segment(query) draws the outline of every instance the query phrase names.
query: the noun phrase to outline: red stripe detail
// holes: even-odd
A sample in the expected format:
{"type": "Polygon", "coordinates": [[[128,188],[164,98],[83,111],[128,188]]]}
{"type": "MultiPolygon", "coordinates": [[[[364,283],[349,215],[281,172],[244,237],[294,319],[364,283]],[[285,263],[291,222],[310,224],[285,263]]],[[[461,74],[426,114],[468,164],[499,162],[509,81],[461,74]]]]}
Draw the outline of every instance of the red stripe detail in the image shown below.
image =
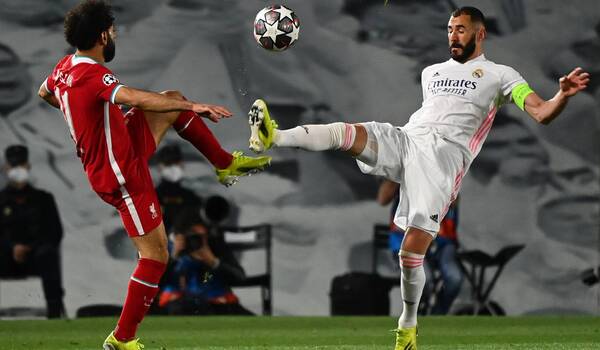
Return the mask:
{"type": "Polygon", "coordinates": [[[486,126],[483,130],[478,139],[475,145],[475,149],[477,149],[483,138],[487,135],[491,128],[493,123],[493,120],[490,121],[490,122],[486,124],[486,126]]]}
{"type": "Polygon", "coordinates": [[[471,140],[469,144],[469,148],[473,153],[477,149],[480,143],[483,136],[487,134],[487,132],[491,126],[494,118],[497,111],[497,107],[494,107],[488,114],[486,118],[474,135],[471,140]]]}
{"type": "Polygon", "coordinates": [[[404,260],[411,261],[422,261],[425,259],[421,258],[415,258],[402,256],[400,259],[404,261],[404,260]]]}
{"type": "Polygon", "coordinates": [[[472,138],[469,145],[472,150],[473,146],[487,125],[490,121],[495,112],[495,108],[493,108],[488,114],[472,138]]]}
{"type": "Polygon", "coordinates": [[[463,177],[464,173],[464,169],[461,169],[456,176],[454,186],[452,191],[450,200],[442,212],[444,217],[447,213],[451,204],[457,197],[463,177]]]}
{"type": "Polygon", "coordinates": [[[414,268],[421,266],[422,266],[422,263],[418,264],[401,264],[401,267],[414,268]]]}
{"type": "Polygon", "coordinates": [[[351,128],[352,126],[348,124],[345,124],[345,138],[342,146],[341,149],[345,151],[349,149],[351,147],[350,140],[352,132],[351,128]]]}

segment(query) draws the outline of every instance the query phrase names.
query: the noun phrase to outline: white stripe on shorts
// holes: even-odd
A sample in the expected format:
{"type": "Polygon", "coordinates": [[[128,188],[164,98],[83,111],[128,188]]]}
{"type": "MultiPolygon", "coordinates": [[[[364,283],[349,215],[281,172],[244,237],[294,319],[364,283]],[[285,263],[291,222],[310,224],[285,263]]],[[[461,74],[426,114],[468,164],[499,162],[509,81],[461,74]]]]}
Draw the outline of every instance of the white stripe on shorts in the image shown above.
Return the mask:
{"type": "Polygon", "coordinates": [[[120,189],[121,193],[136,228],[138,235],[144,235],[145,233],[138,214],[132,199],[125,187],[125,180],[118,164],[115,158],[112,147],[112,140],[110,126],[110,121],[109,102],[107,101],[104,105],[104,125],[107,150],[112,170],[121,186],[120,189]]]}

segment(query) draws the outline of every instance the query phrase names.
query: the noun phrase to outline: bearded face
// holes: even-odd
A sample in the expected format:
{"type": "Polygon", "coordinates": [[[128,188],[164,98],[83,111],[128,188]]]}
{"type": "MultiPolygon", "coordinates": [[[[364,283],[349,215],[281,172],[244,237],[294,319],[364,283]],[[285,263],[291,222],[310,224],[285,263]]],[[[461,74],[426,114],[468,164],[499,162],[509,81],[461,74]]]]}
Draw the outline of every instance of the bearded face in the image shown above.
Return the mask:
{"type": "Polygon", "coordinates": [[[113,36],[108,36],[107,44],[103,49],[103,54],[105,62],[110,62],[114,59],[116,52],[116,47],[115,42],[112,37],[113,36]]]}
{"type": "Polygon", "coordinates": [[[460,63],[465,63],[474,52],[476,48],[476,34],[474,33],[469,41],[464,45],[459,42],[454,42],[449,45],[449,49],[451,58],[460,63]]]}

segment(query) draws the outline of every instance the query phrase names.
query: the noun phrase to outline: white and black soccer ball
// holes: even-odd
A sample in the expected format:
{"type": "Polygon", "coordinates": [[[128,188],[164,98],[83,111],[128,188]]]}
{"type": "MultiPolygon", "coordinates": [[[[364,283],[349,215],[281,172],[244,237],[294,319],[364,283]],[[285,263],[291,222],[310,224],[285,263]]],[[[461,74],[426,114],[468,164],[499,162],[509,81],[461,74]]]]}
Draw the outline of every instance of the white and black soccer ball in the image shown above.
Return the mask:
{"type": "Polygon", "coordinates": [[[292,10],[282,5],[271,5],[259,11],[255,18],[254,27],[254,37],[261,47],[271,51],[281,51],[285,50],[294,44],[298,39],[300,27],[299,19],[292,10]]]}

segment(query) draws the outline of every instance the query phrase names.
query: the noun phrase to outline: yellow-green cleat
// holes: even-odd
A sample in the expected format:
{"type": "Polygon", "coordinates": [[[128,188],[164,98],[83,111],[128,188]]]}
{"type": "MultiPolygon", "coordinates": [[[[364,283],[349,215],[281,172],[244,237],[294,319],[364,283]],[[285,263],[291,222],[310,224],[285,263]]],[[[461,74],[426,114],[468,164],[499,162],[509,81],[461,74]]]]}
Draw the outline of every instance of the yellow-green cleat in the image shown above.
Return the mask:
{"type": "Polygon", "coordinates": [[[224,169],[217,169],[216,172],[219,182],[228,187],[234,184],[243,176],[248,176],[259,172],[265,169],[270,163],[272,158],[268,156],[254,157],[245,156],[242,152],[237,151],[232,153],[233,159],[230,165],[224,169]]]}
{"type": "Polygon", "coordinates": [[[274,135],[278,127],[277,123],[271,118],[265,101],[261,99],[257,99],[253,104],[248,114],[251,132],[251,136],[249,140],[249,148],[256,153],[261,153],[271,148],[273,144],[274,135]]]}
{"type": "Polygon", "coordinates": [[[111,332],[104,342],[103,346],[103,350],[140,350],[144,349],[144,345],[139,342],[139,339],[135,339],[127,342],[121,342],[117,340],[114,336],[114,332],[111,332]]]}
{"type": "Polygon", "coordinates": [[[407,328],[403,329],[399,328],[395,330],[396,336],[396,341],[395,350],[417,350],[417,327],[413,327],[411,328],[407,328]]]}

